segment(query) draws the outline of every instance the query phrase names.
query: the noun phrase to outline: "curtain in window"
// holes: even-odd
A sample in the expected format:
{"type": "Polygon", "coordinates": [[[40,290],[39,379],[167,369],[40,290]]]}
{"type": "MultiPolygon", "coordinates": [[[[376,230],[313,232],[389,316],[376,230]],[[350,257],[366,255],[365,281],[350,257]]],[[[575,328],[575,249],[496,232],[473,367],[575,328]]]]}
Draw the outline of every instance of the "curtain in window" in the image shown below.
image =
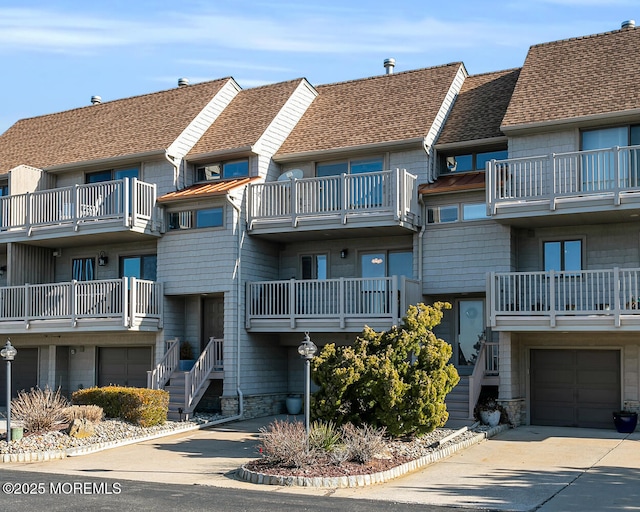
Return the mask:
{"type": "Polygon", "coordinates": [[[95,263],[93,258],[83,258],[79,259],[73,259],[72,269],[73,279],[79,281],[87,281],[95,279],[95,263]]]}

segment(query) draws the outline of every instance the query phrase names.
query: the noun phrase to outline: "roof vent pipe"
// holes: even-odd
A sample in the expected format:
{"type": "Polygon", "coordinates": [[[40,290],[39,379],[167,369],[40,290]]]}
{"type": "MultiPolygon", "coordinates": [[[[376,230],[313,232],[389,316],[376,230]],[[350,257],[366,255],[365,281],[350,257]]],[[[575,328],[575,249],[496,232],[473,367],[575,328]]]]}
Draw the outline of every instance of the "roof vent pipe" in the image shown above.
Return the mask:
{"type": "Polygon", "coordinates": [[[187,78],[179,78],[178,81],[178,87],[184,87],[189,85],[189,79],[187,78]]]}
{"type": "Polygon", "coordinates": [[[395,65],[395,59],[393,58],[388,58],[384,60],[384,66],[386,70],[386,74],[393,74],[393,72],[395,65]]]}
{"type": "Polygon", "coordinates": [[[100,104],[102,101],[101,96],[95,95],[93,96],[91,96],[91,103],[94,105],[100,104]]]}
{"type": "Polygon", "coordinates": [[[635,28],[635,20],[626,20],[628,21],[623,21],[621,25],[621,29],[630,29],[635,28]]]}

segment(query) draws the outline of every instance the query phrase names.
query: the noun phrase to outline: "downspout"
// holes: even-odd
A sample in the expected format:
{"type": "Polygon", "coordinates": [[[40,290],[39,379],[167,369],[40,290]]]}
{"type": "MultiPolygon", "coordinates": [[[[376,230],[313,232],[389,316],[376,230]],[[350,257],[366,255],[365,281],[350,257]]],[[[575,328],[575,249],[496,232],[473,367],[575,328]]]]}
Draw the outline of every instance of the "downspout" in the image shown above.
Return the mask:
{"type": "Polygon", "coordinates": [[[242,308],[240,307],[241,287],[241,258],[242,236],[241,226],[242,222],[241,208],[233,202],[232,198],[227,193],[226,198],[229,203],[236,211],[238,216],[237,229],[237,248],[236,271],[237,314],[236,323],[236,376],[237,392],[239,401],[238,412],[238,418],[242,417],[244,413],[243,394],[240,387],[240,339],[241,341],[240,331],[242,319],[242,308]]]}
{"type": "Polygon", "coordinates": [[[424,202],[423,198],[420,193],[418,200],[420,205],[421,211],[421,223],[422,225],[418,237],[418,278],[421,288],[423,284],[422,282],[423,276],[423,239],[426,229],[426,206],[424,202]]]}
{"type": "Polygon", "coordinates": [[[174,183],[176,191],[180,190],[179,189],[178,178],[179,180],[179,163],[176,163],[173,157],[169,155],[167,150],[166,149],[164,155],[166,160],[170,163],[174,170],[174,183]]]}

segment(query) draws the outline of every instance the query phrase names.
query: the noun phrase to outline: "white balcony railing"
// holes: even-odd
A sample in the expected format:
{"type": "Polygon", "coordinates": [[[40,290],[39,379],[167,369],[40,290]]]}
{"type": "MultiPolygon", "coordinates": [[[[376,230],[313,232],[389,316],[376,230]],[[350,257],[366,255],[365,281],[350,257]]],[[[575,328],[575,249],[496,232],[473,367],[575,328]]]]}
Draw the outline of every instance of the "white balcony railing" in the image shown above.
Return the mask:
{"type": "Polygon", "coordinates": [[[612,317],[615,326],[620,326],[620,315],[640,315],[640,268],[616,268],[604,270],[570,271],[491,273],[488,279],[488,293],[490,308],[490,326],[495,327],[499,317],[544,317],[548,319],[551,326],[555,326],[557,318],[561,316],[582,317],[612,317]]]}
{"type": "Polygon", "coordinates": [[[349,175],[345,174],[334,176],[253,184],[249,185],[249,229],[252,229],[255,223],[287,220],[295,228],[301,219],[322,216],[339,218],[344,225],[350,216],[365,213],[382,213],[391,214],[397,220],[404,220],[408,218],[418,218],[419,211],[417,201],[417,177],[402,169],[349,175]]]}
{"type": "Polygon", "coordinates": [[[9,323],[22,323],[27,329],[33,321],[69,320],[69,324],[74,327],[84,319],[108,319],[113,320],[124,329],[138,326],[144,319],[155,319],[160,327],[162,320],[162,284],[154,282],[125,277],[121,279],[86,281],[77,281],[4,287],[0,287],[0,328],[9,323]]]}
{"type": "Polygon", "coordinates": [[[542,156],[491,161],[487,163],[487,202],[489,215],[494,215],[501,205],[520,204],[536,201],[548,202],[550,209],[555,210],[557,201],[567,198],[582,196],[611,196],[616,204],[620,204],[621,194],[640,192],[640,145],[596,150],[553,154],[542,156]]]}
{"type": "Polygon", "coordinates": [[[345,278],[321,280],[298,280],[253,282],[247,283],[247,328],[251,328],[253,320],[287,320],[291,328],[295,328],[297,322],[304,319],[335,320],[342,329],[348,320],[359,319],[363,325],[370,319],[387,319],[389,327],[398,324],[410,304],[414,304],[421,301],[420,282],[403,277],[394,276],[385,278],[345,278]]]}
{"type": "Polygon", "coordinates": [[[151,231],[158,231],[160,222],[159,210],[156,205],[156,186],[134,179],[126,179],[45,190],[29,193],[0,197],[0,231],[24,231],[30,236],[34,229],[48,226],[71,225],[77,229],[80,225],[88,223],[96,226],[98,222],[111,221],[121,222],[125,227],[140,226],[148,226],[151,231]]]}

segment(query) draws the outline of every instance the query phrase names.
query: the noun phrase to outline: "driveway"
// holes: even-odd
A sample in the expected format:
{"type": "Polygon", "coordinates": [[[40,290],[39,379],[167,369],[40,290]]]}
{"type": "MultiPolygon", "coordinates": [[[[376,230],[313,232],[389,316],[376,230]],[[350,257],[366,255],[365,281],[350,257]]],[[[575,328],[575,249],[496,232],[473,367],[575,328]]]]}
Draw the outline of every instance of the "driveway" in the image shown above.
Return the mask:
{"type": "Polygon", "coordinates": [[[640,506],[640,433],[626,435],[610,430],[579,429],[525,426],[505,431],[493,438],[463,450],[442,461],[382,485],[353,489],[330,489],[259,486],[236,480],[234,474],[236,468],[257,456],[255,447],[259,428],[269,423],[272,418],[260,418],[166,437],[88,455],[41,463],[0,465],[0,469],[31,471],[69,475],[76,480],[84,476],[121,480],[134,480],[163,483],[184,483],[208,486],[258,490],[267,493],[291,493],[463,507],[521,511],[536,510],[543,511],[638,510],[640,506]]]}

